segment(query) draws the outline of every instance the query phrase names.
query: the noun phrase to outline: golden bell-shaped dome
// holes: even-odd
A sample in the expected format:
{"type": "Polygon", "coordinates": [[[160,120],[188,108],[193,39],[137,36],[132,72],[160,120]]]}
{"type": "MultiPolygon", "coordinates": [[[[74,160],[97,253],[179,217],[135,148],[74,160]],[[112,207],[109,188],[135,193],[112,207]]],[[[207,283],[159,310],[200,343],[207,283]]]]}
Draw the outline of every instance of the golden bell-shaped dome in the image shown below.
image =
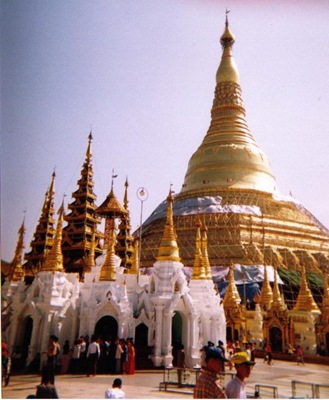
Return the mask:
{"type": "Polygon", "coordinates": [[[201,145],[191,157],[180,194],[191,194],[196,192],[204,194],[215,190],[230,188],[244,190],[252,190],[273,193],[276,187],[275,177],[272,172],[268,158],[258,146],[253,136],[249,130],[245,116],[245,109],[243,103],[239,81],[239,73],[232,54],[232,46],[234,42],[234,37],[230,30],[226,19],[225,30],[221,38],[223,49],[222,59],[216,75],[216,83],[215,96],[211,113],[211,121],[209,129],[201,145]]]}

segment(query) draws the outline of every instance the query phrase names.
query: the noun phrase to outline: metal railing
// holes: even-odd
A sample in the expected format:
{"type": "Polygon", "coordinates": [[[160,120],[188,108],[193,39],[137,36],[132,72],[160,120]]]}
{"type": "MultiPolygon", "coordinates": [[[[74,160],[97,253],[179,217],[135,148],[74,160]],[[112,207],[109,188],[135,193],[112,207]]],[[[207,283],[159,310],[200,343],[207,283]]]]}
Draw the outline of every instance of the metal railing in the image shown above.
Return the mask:
{"type": "Polygon", "coordinates": [[[256,384],[255,387],[255,393],[254,398],[279,398],[277,386],[268,385],[264,384],[256,384]]]}
{"type": "MultiPolygon", "coordinates": [[[[199,376],[202,371],[200,368],[194,369],[173,367],[171,368],[164,368],[163,373],[163,381],[159,385],[159,390],[178,392],[192,393],[197,380],[199,376]]],[[[235,372],[227,372],[219,374],[219,379],[224,388],[230,379],[231,380],[235,376],[235,372]]]]}
{"type": "Polygon", "coordinates": [[[291,382],[292,386],[292,397],[295,398],[305,398],[328,399],[329,397],[329,385],[312,383],[303,381],[298,381],[294,380],[291,382]]]}

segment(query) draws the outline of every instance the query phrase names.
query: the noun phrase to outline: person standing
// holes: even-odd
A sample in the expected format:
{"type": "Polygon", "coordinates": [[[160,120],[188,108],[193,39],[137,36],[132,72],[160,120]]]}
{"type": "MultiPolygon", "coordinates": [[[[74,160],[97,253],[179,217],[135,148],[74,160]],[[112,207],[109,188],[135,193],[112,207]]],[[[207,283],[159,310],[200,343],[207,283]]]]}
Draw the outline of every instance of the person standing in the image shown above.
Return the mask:
{"type": "Polygon", "coordinates": [[[88,378],[91,375],[95,376],[96,375],[97,367],[97,362],[100,355],[100,347],[96,340],[96,336],[92,336],[91,341],[91,342],[88,347],[87,354],[87,374],[88,378]]]}
{"type": "Polygon", "coordinates": [[[133,340],[132,338],[128,338],[127,342],[128,352],[128,357],[127,374],[133,375],[134,373],[135,375],[135,349],[134,345],[133,340]]]}
{"type": "Polygon", "coordinates": [[[243,399],[247,398],[246,390],[246,386],[245,379],[249,377],[252,369],[255,363],[255,362],[250,360],[250,358],[246,352],[239,352],[234,354],[231,360],[234,365],[237,372],[235,377],[231,380],[229,382],[226,387],[226,392],[227,398],[236,399],[243,399]]]}
{"type": "Polygon", "coordinates": [[[60,347],[58,341],[58,337],[52,334],[49,338],[48,352],[43,352],[47,354],[47,362],[45,368],[49,373],[50,376],[52,376],[52,382],[54,385],[56,367],[57,361],[57,355],[58,355],[60,351],[60,347]]]}
{"type": "Polygon", "coordinates": [[[301,362],[303,366],[304,364],[303,353],[302,349],[300,345],[298,345],[296,349],[296,358],[297,364],[298,366],[301,362]]]}
{"type": "Polygon", "coordinates": [[[69,340],[66,340],[63,346],[62,362],[61,373],[61,374],[65,374],[67,373],[70,359],[70,352],[71,348],[70,347],[69,340]]]}
{"type": "Polygon", "coordinates": [[[122,389],[122,381],[120,378],[116,378],[113,383],[112,388],[113,389],[107,389],[105,392],[105,398],[108,399],[122,399],[126,398],[125,393],[122,389]]]}
{"type": "Polygon", "coordinates": [[[267,343],[265,347],[265,357],[264,362],[267,361],[267,364],[270,365],[271,365],[273,357],[272,353],[271,344],[272,343],[267,343]]]}
{"type": "Polygon", "coordinates": [[[116,374],[120,374],[122,373],[121,366],[121,358],[123,351],[121,344],[118,338],[117,338],[115,342],[115,346],[116,350],[115,355],[115,372],[116,374]]]}
{"type": "Polygon", "coordinates": [[[206,398],[210,398],[214,399],[219,398],[226,398],[225,391],[218,381],[218,375],[221,371],[221,366],[223,361],[226,361],[226,359],[223,360],[223,355],[216,347],[212,347],[207,350],[205,359],[206,365],[196,383],[194,390],[193,397],[199,399],[206,398]]]}
{"type": "Polygon", "coordinates": [[[181,387],[182,383],[182,378],[184,370],[186,367],[185,360],[185,356],[184,345],[182,344],[180,344],[180,346],[177,352],[177,368],[178,382],[181,387]]]}

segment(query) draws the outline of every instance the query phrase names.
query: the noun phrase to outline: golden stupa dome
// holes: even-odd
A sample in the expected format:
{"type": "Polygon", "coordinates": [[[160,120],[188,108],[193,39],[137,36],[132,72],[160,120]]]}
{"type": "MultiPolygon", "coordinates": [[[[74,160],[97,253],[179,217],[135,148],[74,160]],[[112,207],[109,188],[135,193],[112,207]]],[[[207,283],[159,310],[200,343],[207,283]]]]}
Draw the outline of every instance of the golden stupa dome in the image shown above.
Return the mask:
{"type": "Polygon", "coordinates": [[[276,188],[276,182],[268,159],[264,152],[260,149],[249,129],[245,118],[246,114],[243,103],[239,81],[239,73],[232,52],[234,37],[230,30],[226,19],[225,30],[221,38],[223,50],[222,58],[216,76],[216,89],[211,114],[211,123],[207,133],[200,146],[190,159],[182,188],[180,194],[200,192],[205,193],[218,189],[228,188],[253,190],[262,192],[273,193],[276,188]]]}

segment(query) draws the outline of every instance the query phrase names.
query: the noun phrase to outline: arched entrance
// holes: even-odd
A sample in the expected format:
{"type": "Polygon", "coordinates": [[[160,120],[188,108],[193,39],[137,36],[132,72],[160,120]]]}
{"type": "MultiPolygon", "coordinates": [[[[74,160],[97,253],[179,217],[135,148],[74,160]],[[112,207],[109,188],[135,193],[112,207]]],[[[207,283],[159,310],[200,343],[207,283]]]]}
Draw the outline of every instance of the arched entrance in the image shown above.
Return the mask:
{"type": "Polygon", "coordinates": [[[271,347],[272,351],[277,352],[282,352],[283,347],[282,344],[282,333],[279,327],[272,327],[270,330],[270,339],[271,347]]]}
{"type": "Polygon", "coordinates": [[[172,319],[172,349],[173,361],[173,365],[177,365],[176,360],[177,362],[177,352],[180,347],[181,344],[183,344],[182,336],[183,332],[183,324],[182,317],[179,312],[176,312],[172,319]]]}
{"type": "MultiPolygon", "coordinates": [[[[17,338],[16,345],[19,346],[22,354],[22,360],[26,360],[26,359],[28,355],[29,346],[31,341],[33,326],[33,319],[29,316],[22,321],[21,329],[19,329],[19,333],[17,338]]],[[[14,351],[16,350],[15,348],[14,351]]]]}
{"type": "Polygon", "coordinates": [[[150,351],[148,344],[148,328],[143,322],[136,327],[135,334],[135,365],[136,369],[146,369],[152,367],[152,363],[149,359],[150,351]]]}
{"type": "Polygon", "coordinates": [[[113,340],[117,337],[118,333],[118,324],[115,318],[111,316],[104,316],[97,322],[95,328],[94,332],[95,336],[104,340],[113,340]]]}

